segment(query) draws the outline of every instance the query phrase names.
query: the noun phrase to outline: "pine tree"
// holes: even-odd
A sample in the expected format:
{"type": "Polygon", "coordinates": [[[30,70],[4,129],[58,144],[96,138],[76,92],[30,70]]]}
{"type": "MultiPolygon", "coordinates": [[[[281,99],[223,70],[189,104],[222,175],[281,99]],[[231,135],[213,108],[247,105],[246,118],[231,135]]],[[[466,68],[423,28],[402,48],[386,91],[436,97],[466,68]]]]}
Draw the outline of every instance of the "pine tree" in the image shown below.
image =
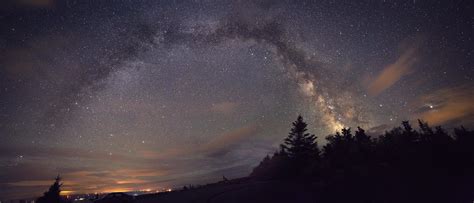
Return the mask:
{"type": "Polygon", "coordinates": [[[291,159],[304,160],[316,159],[319,158],[319,154],[320,152],[316,140],[317,137],[313,134],[307,133],[307,124],[303,120],[302,116],[298,116],[297,120],[291,124],[293,125],[288,136],[284,141],[284,144],[281,145],[282,151],[288,154],[291,159]]]}
{"type": "Polygon", "coordinates": [[[371,138],[365,133],[365,130],[360,127],[357,127],[357,131],[355,131],[355,138],[356,142],[360,145],[365,145],[371,142],[371,138]]]}
{"type": "Polygon", "coordinates": [[[44,193],[45,194],[36,201],[39,203],[60,203],[61,201],[60,193],[61,191],[60,187],[62,186],[61,179],[62,178],[58,175],[55,179],[55,182],[50,187],[48,191],[44,193]]]}

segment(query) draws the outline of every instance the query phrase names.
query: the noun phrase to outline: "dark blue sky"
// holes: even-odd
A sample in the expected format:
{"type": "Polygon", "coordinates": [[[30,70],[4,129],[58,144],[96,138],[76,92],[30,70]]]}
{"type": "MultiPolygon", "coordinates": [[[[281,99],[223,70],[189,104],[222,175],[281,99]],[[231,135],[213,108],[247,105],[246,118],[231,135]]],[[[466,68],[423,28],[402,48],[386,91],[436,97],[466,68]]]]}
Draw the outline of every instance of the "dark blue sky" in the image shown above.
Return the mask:
{"type": "Polygon", "coordinates": [[[443,125],[449,128],[462,124],[471,128],[474,119],[473,94],[473,26],[472,3],[468,1],[182,1],[75,1],[30,0],[1,2],[0,8],[0,199],[40,195],[58,172],[64,176],[65,190],[73,193],[163,188],[216,181],[224,175],[230,177],[244,176],[268,153],[274,151],[287,133],[290,124],[299,113],[304,116],[321,144],[325,136],[343,127],[361,126],[375,135],[406,120],[424,119],[433,125],[443,125]]]}

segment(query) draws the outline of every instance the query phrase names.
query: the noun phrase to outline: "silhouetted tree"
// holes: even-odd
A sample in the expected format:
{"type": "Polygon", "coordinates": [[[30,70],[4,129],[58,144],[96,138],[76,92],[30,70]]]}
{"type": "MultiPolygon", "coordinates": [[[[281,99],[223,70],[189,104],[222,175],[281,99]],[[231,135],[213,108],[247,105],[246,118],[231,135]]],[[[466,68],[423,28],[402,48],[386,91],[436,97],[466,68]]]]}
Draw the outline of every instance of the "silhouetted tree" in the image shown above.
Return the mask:
{"type": "Polygon", "coordinates": [[[48,191],[44,193],[44,195],[36,200],[39,203],[59,203],[61,202],[61,198],[60,195],[62,183],[59,181],[61,181],[61,177],[59,175],[55,178],[55,182],[50,187],[48,191]]]}
{"type": "Polygon", "coordinates": [[[422,121],[424,120],[418,119],[419,126],[421,130],[421,132],[425,135],[431,135],[433,134],[433,130],[432,129],[428,124],[429,123],[422,121]]]}
{"type": "Polygon", "coordinates": [[[371,160],[374,154],[373,155],[374,149],[374,142],[371,137],[366,134],[364,129],[360,128],[362,127],[357,127],[357,131],[355,131],[355,136],[356,154],[357,152],[356,157],[357,161],[365,163],[371,160]]]}
{"type": "Polygon", "coordinates": [[[292,159],[302,160],[317,159],[320,152],[316,140],[317,137],[313,134],[307,133],[307,124],[303,120],[302,116],[298,116],[297,120],[291,124],[293,125],[288,136],[284,141],[284,144],[281,145],[282,151],[287,152],[288,156],[292,159]]]}
{"type": "Polygon", "coordinates": [[[354,161],[353,157],[355,150],[355,144],[353,136],[352,136],[350,128],[344,128],[340,131],[343,133],[338,132],[334,135],[330,135],[326,137],[327,143],[323,148],[325,160],[327,167],[342,169],[350,165],[352,161],[354,161]]]}
{"type": "Polygon", "coordinates": [[[357,127],[357,131],[355,133],[355,138],[356,142],[362,144],[360,145],[365,145],[370,143],[371,142],[371,138],[365,133],[365,130],[360,127],[357,127]]]}

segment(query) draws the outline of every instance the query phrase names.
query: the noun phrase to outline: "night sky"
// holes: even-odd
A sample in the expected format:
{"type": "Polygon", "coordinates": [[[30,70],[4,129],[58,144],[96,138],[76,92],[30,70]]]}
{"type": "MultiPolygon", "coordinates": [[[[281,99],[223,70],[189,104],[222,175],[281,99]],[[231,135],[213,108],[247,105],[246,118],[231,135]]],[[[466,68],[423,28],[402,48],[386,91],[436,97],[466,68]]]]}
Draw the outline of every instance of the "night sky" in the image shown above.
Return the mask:
{"type": "Polygon", "coordinates": [[[266,154],[274,152],[287,134],[291,123],[300,114],[307,120],[311,132],[317,134],[319,143],[324,143],[324,137],[343,127],[362,127],[375,135],[400,124],[404,120],[415,121],[418,117],[433,125],[442,125],[449,129],[462,124],[472,129],[474,122],[473,5],[471,1],[271,1],[95,1],[18,0],[0,2],[0,199],[38,196],[47,190],[57,173],[64,177],[64,194],[73,193],[123,191],[177,187],[186,184],[199,184],[217,181],[224,175],[229,178],[246,176],[266,154]]]}

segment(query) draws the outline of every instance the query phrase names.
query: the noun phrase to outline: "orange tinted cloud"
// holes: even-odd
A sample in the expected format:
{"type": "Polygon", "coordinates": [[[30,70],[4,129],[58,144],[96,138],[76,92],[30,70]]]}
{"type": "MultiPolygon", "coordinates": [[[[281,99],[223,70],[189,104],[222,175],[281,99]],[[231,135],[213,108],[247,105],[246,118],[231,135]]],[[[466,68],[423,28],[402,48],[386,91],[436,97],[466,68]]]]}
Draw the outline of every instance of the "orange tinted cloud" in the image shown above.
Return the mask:
{"type": "Polygon", "coordinates": [[[211,139],[210,141],[202,145],[193,147],[183,148],[178,148],[172,147],[162,152],[158,152],[150,150],[144,150],[139,152],[141,156],[151,160],[156,159],[171,159],[185,155],[195,155],[200,154],[209,155],[213,155],[229,151],[233,149],[232,147],[239,143],[260,132],[258,125],[254,124],[245,126],[235,129],[211,139]]]}
{"type": "MultiPolygon", "coordinates": [[[[49,187],[53,182],[53,178],[58,174],[62,175],[64,182],[63,189],[70,192],[62,195],[77,193],[112,192],[140,190],[146,188],[156,189],[167,185],[166,181],[188,175],[180,171],[170,170],[170,167],[185,163],[180,161],[184,157],[189,157],[196,158],[195,155],[208,157],[221,155],[233,150],[236,146],[259,132],[258,124],[250,124],[218,135],[205,144],[182,148],[169,147],[162,152],[147,150],[140,151],[138,155],[119,156],[116,161],[110,156],[105,153],[91,153],[81,150],[73,150],[69,152],[61,148],[45,148],[26,150],[22,150],[25,157],[39,159],[47,155],[59,159],[68,159],[71,157],[79,157],[83,159],[85,163],[98,161],[94,168],[85,167],[73,168],[55,169],[48,167],[41,169],[48,172],[34,177],[26,177],[19,181],[15,178],[9,181],[4,183],[10,187],[14,187],[23,192],[38,195],[49,187]]],[[[14,156],[17,154],[4,149],[0,149],[0,159],[3,156],[9,157],[14,156]]],[[[24,170],[28,172],[38,170],[38,165],[32,165],[24,170]]],[[[0,171],[0,175],[8,176],[10,173],[7,171],[0,171]]],[[[19,198],[24,194],[18,194],[19,198]]]]}
{"type": "Polygon", "coordinates": [[[125,179],[123,180],[119,180],[115,182],[118,184],[142,184],[147,182],[146,180],[136,179],[125,179]]]}
{"type": "Polygon", "coordinates": [[[388,88],[392,86],[405,75],[409,74],[411,72],[412,68],[415,63],[417,59],[416,55],[417,49],[416,47],[412,47],[407,50],[393,63],[384,68],[373,81],[368,84],[368,90],[369,94],[373,95],[377,95],[379,94],[388,88]]]}
{"type": "MultiPolygon", "coordinates": [[[[64,180],[64,188],[67,189],[77,191],[76,193],[110,192],[120,192],[136,190],[142,187],[152,184],[154,178],[157,178],[167,173],[158,169],[150,168],[125,168],[121,169],[105,170],[100,171],[94,170],[84,170],[73,172],[63,174],[64,180]]],[[[52,184],[50,180],[48,184],[52,184]]]]}
{"type": "Polygon", "coordinates": [[[462,87],[450,88],[446,88],[438,90],[432,93],[427,94],[420,97],[415,105],[421,106],[425,106],[421,112],[415,116],[424,120],[433,125],[437,125],[461,119],[474,119],[474,88],[467,86],[462,87]]]}
{"type": "Polygon", "coordinates": [[[21,181],[9,183],[8,184],[12,186],[28,187],[35,186],[47,186],[51,185],[52,180],[29,180],[25,181],[21,181]]]}
{"type": "Polygon", "coordinates": [[[259,129],[257,125],[249,125],[251,126],[246,126],[227,133],[213,139],[201,148],[201,150],[208,153],[212,153],[221,152],[223,151],[230,150],[229,147],[246,139],[258,133],[259,129]]]}

